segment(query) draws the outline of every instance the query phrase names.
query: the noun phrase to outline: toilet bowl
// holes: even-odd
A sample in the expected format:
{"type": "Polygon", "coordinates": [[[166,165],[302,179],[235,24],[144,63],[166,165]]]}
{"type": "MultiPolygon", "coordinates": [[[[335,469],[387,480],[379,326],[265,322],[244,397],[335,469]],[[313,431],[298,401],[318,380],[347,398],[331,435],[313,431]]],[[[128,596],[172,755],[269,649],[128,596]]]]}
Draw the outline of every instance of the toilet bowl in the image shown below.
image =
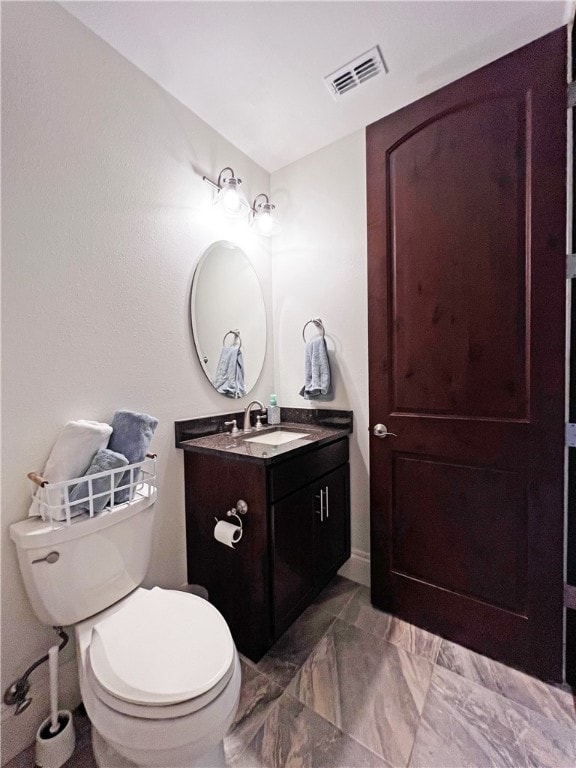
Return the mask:
{"type": "Polygon", "coordinates": [[[152,768],[208,768],[225,765],[223,739],[236,714],[240,692],[241,673],[239,659],[228,626],[216,608],[196,595],[156,587],[149,590],[141,587],[150,561],[156,491],[155,486],[143,483],[131,501],[90,516],[77,517],[65,523],[32,518],[10,525],[10,535],[16,546],[21,573],[33,609],[41,622],[52,626],[75,626],[80,691],[93,727],[93,745],[96,761],[101,768],[125,768],[133,765],[152,768]]]}
{"type": "Polygon", "coordinates": [[[239,660],[227,625],[220,613],[208,602],[194,595],[157,588],[150,590],[139,588],[112,607],[80,623],[75,627],[81,693],[85,707],[98,736],[93,739],[96,761],[104,768],[110,768],[110,749],[133,764],[158,768],[185,768],[225,765],[222,741],[235,716],[239,702],[241,675],[239,660]]]}

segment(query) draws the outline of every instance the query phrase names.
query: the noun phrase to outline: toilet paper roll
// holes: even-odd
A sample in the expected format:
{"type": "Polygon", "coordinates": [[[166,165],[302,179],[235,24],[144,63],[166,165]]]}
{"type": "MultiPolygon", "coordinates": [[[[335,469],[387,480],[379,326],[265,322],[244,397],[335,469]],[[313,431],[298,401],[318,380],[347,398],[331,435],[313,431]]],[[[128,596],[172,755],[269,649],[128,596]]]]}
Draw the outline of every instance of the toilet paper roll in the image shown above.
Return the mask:
{"type": "Polygon", "coordinates": [[[216,540],[234,549],[234,544],[239,542],[242,536],[242,528],[238,526],[225,521],[218,521],[214,530],[214,536],[216,540]]]}

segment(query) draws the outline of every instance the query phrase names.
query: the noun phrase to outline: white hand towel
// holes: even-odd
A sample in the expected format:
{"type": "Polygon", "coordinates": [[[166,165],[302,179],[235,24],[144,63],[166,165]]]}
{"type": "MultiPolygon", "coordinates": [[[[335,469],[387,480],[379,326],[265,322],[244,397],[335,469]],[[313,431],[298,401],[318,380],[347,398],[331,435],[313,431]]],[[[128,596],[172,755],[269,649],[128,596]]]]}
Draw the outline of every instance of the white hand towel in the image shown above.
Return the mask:
{"type": "MultiPolygon", "coordinates": [[[[55,483],[83,476],[96,452],[106,446],[112,433],[112,428],[109,424],[93,421],[79,420],[68,422],[56,440],[46,464],[42,476],[50,483],[55,483]]],[[[43,514],[35,497],[29,511],[29,516],[37,516],[43,514]]]]}

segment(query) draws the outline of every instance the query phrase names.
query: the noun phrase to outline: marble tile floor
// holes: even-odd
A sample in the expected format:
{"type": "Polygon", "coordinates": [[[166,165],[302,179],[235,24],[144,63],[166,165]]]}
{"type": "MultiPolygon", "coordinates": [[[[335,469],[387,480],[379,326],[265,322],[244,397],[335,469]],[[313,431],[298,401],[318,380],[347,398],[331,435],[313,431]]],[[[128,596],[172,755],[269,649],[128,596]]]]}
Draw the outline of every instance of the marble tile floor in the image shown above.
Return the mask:
{"type": "MultiPolygon", "coordinates": [[[[401,621],[370,606],[369,589],[337,576],[258,664],[242,658],[243,682],[238,714],[224,742],[229,768],[370,768],[576,768],[576,706],[572,695],[401,621]]],[[[91,750],[87,717],[76,716],[78,747],[65,768],[96,768],[91,750]]],[[[34,764],[34,750],[30,747],[9,763],[4,768],[28,768],[34,764]]]]}

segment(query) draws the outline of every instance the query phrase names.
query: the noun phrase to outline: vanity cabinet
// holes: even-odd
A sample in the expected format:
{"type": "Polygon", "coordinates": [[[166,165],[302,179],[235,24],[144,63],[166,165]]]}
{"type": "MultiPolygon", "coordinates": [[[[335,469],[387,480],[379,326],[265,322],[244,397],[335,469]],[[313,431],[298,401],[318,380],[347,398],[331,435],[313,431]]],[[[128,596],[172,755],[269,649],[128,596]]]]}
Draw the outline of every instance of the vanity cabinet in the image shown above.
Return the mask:
{"type": "Polygon", "coordinates": [[[222,452],[204,453],[185,451],[185,487],[188,582],[206,585],[212,603],[221,611],[229,625],[239,651],[256,662],[310,603],[350,556],[350,531],[348,437],[340,437],[334,441],[314,446],[293,456],[289,453],[269,461],[228,455],[222,452]],[[215,541],[213,534],[216,519],[235,520],[226,516],[226,511],[234,507],[240,498],[248,503],[248,513],[242,517],[243,533],[241,540],[232,548],[215,541]]]}

